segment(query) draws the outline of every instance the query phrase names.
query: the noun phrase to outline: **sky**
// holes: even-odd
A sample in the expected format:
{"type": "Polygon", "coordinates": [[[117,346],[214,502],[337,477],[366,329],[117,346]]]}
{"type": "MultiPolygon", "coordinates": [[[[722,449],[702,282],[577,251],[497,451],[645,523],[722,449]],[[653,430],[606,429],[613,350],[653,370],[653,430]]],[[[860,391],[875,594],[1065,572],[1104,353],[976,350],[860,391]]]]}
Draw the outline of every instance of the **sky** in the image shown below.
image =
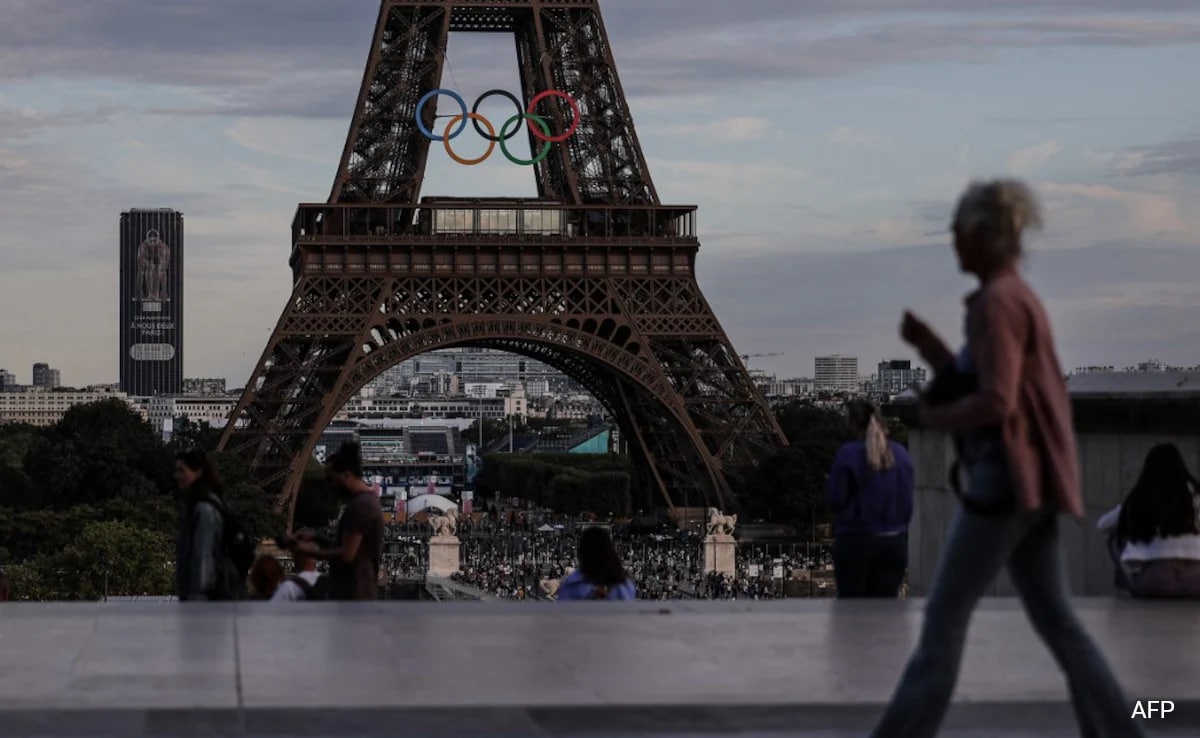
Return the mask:
{"type": "MultiPolygon", "coordinates": [[[[961,297],[972,285],[956,271],[946,232],[955,199],[971,179],[1014,175],[1030,181],[1045,203],[1048,227],[1029,242],[1026,268],[1051,312],[1065,366],[1127,365],[1151,358],[1191,366],[1200,361],[1200,101],[1191,78],[1200,66],[1200,8],[1189,0],[601,0],[604,17],[643,150],[662,201],[699,205],[700,284],[739,353],[781,354],[751,359],[750,366],[785,376],[812,376],[814,355],[856,355],[865,374],[882,359],[911,357],[895,333],[906,306],[926,316],[952,343],[961,339],[961,297]]],[[[185,212],[185,375],[223,377],[240,388],[253,370],[290,291],[290,223],[298,202],[324,202],[335,175],[378,12],[378,0],[93,0],[64,3],[0,0],[0,364],[26,383],[35,360],[57,366],[70,386],[116,381],[118,372],[118,213],[132,207],[173,207],[185,212]]],[[[452,36],[444,84],[471,100],[489,88],[519,89],[512,37],[452,36]]],[[[463,169],[433,147],[423,195],[535,195],[532,173],[496,157],[480,167],[463,169]]],[[[506,116],[504,99],[494,97],[482,112],[506,116]]],[[[464,134],[460,155],[483,150],[464,134]]]]}

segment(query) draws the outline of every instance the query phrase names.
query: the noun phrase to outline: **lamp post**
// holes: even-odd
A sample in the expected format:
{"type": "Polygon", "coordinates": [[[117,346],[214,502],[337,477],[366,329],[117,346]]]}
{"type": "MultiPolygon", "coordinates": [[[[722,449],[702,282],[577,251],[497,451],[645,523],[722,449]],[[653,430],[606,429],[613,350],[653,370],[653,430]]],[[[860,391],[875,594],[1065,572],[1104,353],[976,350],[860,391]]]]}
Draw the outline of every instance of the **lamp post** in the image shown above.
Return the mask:
{"type": "Polygon", "coordinates": [[[479,412],[479,443],[477,455],[481,457],[483,448],[483,434],[484,414],[483,391],[481,387],[476,386],[473,390],[480,401],[479,412]]]}

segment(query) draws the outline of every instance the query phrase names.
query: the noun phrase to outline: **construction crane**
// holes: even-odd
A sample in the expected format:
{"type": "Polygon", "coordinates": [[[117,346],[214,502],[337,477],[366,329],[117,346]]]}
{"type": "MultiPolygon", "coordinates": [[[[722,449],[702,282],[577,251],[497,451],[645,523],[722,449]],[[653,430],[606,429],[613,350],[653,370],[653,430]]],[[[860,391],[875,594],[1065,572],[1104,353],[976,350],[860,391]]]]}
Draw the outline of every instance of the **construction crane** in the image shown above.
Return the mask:
{"type": "Polygon", "coordinates": [[[740,357],[744,362],[748,362],[752,358],[763,358],[783,356],[784,354],[780,352],[775,352],[773,353],[753,353],[740,355],[740,357]]]}

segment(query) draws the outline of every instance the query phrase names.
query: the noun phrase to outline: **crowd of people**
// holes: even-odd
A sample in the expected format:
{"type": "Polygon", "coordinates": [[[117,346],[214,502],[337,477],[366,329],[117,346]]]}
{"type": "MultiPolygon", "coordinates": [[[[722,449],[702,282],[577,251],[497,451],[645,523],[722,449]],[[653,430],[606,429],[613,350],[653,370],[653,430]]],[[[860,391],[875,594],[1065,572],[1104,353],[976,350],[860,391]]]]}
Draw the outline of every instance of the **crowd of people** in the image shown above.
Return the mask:
{"type": "MultiPolygon", "coordinates": [[[[832,548],[822,544],[745,544],[738,547],[736,576],[705,575],[702,570],[702,540],[694,534],[671,535],[615,535],[615,544],[625,568],[636,585],[639,599],[661,600],[684,599],[770,599],[784,597],[783,581],[797,578],[800,571],[823,572],[832,568],[832,548]]],[[[498,599],[537,600],[553,595],[547,590],[579,566],[574,536],[510,528],[500,525],[467,526],[459,530],[461,569],[452,579],[498,599]]],[[[395,525],[387,530],[383,566],[388,583],[423,579],[428,568],[428,545],[419,531],[395,525]]]]}

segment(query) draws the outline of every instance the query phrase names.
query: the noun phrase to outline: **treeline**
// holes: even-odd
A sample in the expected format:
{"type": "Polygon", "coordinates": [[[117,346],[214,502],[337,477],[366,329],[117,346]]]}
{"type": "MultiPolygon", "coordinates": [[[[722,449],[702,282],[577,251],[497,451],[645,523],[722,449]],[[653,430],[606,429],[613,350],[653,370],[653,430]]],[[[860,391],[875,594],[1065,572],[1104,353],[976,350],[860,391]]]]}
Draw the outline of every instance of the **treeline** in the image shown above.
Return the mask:
{"type": "Polygon", "coordinates": [[[633,510],[633,483],[635,478],[628,456],[559,453],[526,455],[492,454],[485,458],[477,480],[480,497],[485,499],[498,492],[505,496],[523,499],[568,515],[592,512],[599,516],[628,517],[633,510]]]}
{"type": "MultiPolygon", "coordinates": [[[[825,479],[838,447],[852,438],[843,409],[801,401],[776,407],[776,419],[791,445],[760,460],[753,468],[733,470],[739,511],[745,521],[758,520],[796,526],[826,521],[824,498],[825,479]]],[[[653,509],[659,503],[644,468],[624,456],[575,454],[540,454],[528,455],[488,454],[477,480],[481,500],[499,491],[506,496],[528,500],[567,515],[585,512],[622,517],[637,509],[653,509]]],[[[892,438],[904,444],[908,440],[905,428],[896,421],[888,424],[892,438]]]]}
{"type": "MultiPolygon", "coordinates": [[[[212,452],[219,439],[218,431],[187,422],[178,423],[171,444],[164,444],[154,428],[118,399],[71,407],[58,424],[45,428],[20,425],[0,426],[0,561],[18,599],[95,600],[107,595],[168,595],[173,593],[175,540],[180,507],[173,476],[175,451],[198,446],[212,452]]],[[[271,509],[261,490],[250,482],[246,467],[223,454],[211,454],[225,488],[225,502],[251,534],[267,536],[283,528],[283,519],[271,509]]]]}

